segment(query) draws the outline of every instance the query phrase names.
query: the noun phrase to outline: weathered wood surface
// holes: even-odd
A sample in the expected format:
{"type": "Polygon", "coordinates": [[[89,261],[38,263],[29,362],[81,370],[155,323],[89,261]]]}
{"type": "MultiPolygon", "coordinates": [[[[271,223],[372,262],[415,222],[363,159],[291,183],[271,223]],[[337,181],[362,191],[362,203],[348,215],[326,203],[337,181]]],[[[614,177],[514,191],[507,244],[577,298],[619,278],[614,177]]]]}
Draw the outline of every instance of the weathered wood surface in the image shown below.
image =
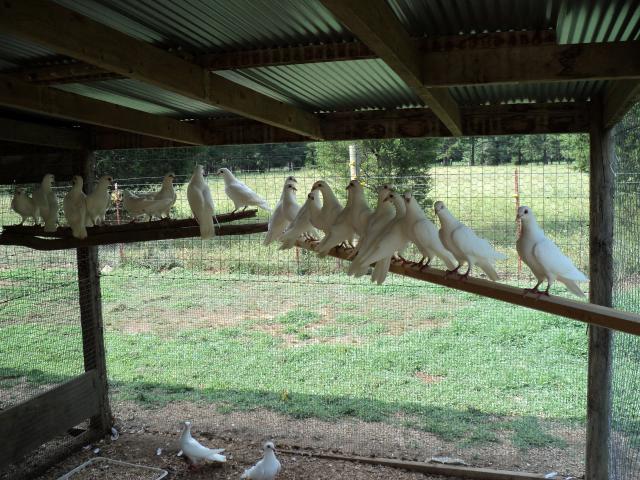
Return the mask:
{"type": "MultiPolygon", "coordinates": [[[[445,277],[445,271],[432,268],[420,270],[413,264],[405,265],[399,263],[392,263],[390,271],[397,274],[432,283],[472,293],[540,311],[561,316],[594,325],[602,326],[612,329],[640,336],[640,315],[622,311],[611,308],[552,295],[539,297],[532,294],[526,294],[523,289],[478,278],[472,278],[462,281],[453,276],[445,277]]],[[[337,258],[349,260],[350,251],[339,248],[331,250],[329,254],[337,258]]],[[[297,245],[313,251],[313,244],[299,241],[297,245]]]]}
{"type": "MultiPolygon", "coordinates": [[[[152,228],[128,232],[124,231],[108,232],[96,235],[89,235],[87,239],[81,240],[71,237],[47,239],[34,236],[5,233],[0,234],[0,245],[7,245],[22,246],[38,250],[50,251],[121,243],[131,243],[196,237],[200,236],[199,226],[195,226],[175,228],[159,225],[164,222],[155,222],[157,228],[152,228]]],[[[268,230],[268,223],[258,223],[235,225],[223,225],[215,227],[216,236],[241,235],[265,232],[268,230]]]]}
{"type": "MultiPolygon", "coordinates": [[[[196,219],[165,219],[146,222],[136,222],[120,224],[121,225],[112,224],[100,226],[87,227],[87,231],[89,235],[98,235],[108,233],[127,232],[127,233],[140,231],[153,230],[164,227],[175,228],[194,227],[198,225],[196,219]]],[[[12,234],[44,237],[67,238],[71,237],[71,231],[70,227],[58,227],[55,232],[43,232],[43,226],[29,225],[6,225],[2,227],[3,232],[12,234]]],[[[221,214],[216,216],[218,223],[227,223],[238,220],[255,217],[257,214],[257,209],[252,209],[233,213],[229,213],[221,214]]]]}
{"type": "MultiPolygon", "coordinates": [[[[636,102],[640,101],[640,80],[636,79],[629,79],[625,80],[619,80],[611,82],[607,87],[604,98],[604,105],[603,109],[604,125],[605,128],[611,128],[615,126],[633,106],[636,102]]],[[[636,61],[640,56],[640,49],[639,53],[635,55],[636,61]]]]}
{"type": "Polygon", "coordinates": [[[76,129],[52,127],[44,125],[5,118],[0,118],[0,139],[3,140],[14,142],[46,146],[57,148],[77,150],[82,149],[86,142],[85,135],[76,129]]]}
{"type": "Polygon", "coordinates": [[[464,466],[445,465],[432,463],[383,458],[335,454],[331,453],[310,452],[306,450],[293,450],[279,449],[278,451],[281,453],[299,456],[310,456],[316,458],[353,462],[396,468],[428,474],[447,476],[453,476],[463,478],[481,480],[538,480],[545,479],[544,474],[539,474],[524,472],[520,472],[464,466]]]}
{"type": "Polygon", "coordinates": [[[64,434],[66,430],[97,414],[99,410],[98,396],[96,392],[98,385],[98,378],[95,371],[91,370],[53,389],[36,396],[25,402],[0,412],[0,432],[2,432],[2,448],[0,448],[0,465],[16,462],[26,454],[57,435],[64,434]]]}
{"type": "MultiPolygon", "coordinates": [[[[612,131],[604,126],[602,98],[594,100],[590,138],[590,181],[589,252],[590,302],[607,307],[612,307],[613,285],[613,221],[614,217],[613,190],[614,180],[613,175],[614,143],[612,131]]],[[[588,367],[586,455],[585,462],[585,480],[609,480],[609,448],[611,411],[612,331],[606,328],[592,326],[589,330],[589,356],[588,367]]]]}

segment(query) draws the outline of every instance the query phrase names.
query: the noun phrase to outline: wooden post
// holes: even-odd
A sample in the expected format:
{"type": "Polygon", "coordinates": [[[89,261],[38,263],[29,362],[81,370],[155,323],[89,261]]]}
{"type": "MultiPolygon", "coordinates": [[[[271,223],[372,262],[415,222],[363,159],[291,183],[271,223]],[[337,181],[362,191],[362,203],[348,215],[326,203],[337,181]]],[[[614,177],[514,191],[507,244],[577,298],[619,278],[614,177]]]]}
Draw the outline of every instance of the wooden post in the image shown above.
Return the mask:
{"type": "MultiPolygon", "coordinates": [[[[108,396],[108,383],[104,340],[99,267],[97,246],[77,248],[77,254],[79,297],[83,343],[83,350],[85,371],[95,370],[97,375],[96,392],[100,412],[90,420],[90,429],[103,434],[109,433],[113,423],[108,396]]],[[[85,192],[89,194],[93,187],[93,154],[89,151],[83,151],[79,162],[80,171],[84,179],[85,192]]]]}
{"type": "MultiPolygon", "coordinates": [[[[589,296],[590,303],[612,307],[613,269],[612,251],[613,237],[613,169],[614,148],[612,131],[604,127],[602,99],[598,98],[593,102],[591,119],[590,138],[590,288],[589,296]]],[[[589,331],[588,387],[585,480],[609,480],[609,449],[611,402],[611,367],[612,331],[602,327],[590,326],[589,331]]]]}

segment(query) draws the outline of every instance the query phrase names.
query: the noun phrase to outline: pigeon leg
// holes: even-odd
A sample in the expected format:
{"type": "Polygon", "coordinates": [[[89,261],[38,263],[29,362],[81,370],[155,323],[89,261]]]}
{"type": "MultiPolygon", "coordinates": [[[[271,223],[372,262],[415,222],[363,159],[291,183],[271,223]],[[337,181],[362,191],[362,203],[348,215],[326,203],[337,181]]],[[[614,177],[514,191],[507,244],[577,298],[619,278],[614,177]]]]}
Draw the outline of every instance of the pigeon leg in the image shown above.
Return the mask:
{"type": "Polygon", "coordinates": [[[432,260],[432,258],[428,258],[426,263],[420,267],[420,271],[422,271],[426,268],[429,268],[430,264],[432,260]]]}
{"type": "Polygon", "coordinates": [[[248,206],[244,206],[241,211],[243,212],[246,211],[247,207],[248,206]]]}
{"type": "Polygon", "coordinates": [[[453,274],[457,274],[461,266],[461,264],[460,263],[457,267],[451,270],[446,270],[445,273],[445,277],[448,277],[453,274]]]}
{"type": "Polygon", "coordinates": [[[524,293],[525,297],[528,293],[532,293],[536,294],[540,293],[538,289],[538,288],[542,282],[543,281],[539,281],[533,288],[526,288],[524,289],[524,293]]]}
{"type": "Polygon", "coordinates": [[[471,269],[471,264],[469,264],[469,266],[467,270],[464,274],[460,275],[459,278],[462,281],[464,281],[468,279],[471,269]]]}
{"type": "Polygon", "coordinates": [[[425,256],[421,256],[423,257],[417,262],[412,262],[414,266],[422,267],[425,259],[425,256]]]}

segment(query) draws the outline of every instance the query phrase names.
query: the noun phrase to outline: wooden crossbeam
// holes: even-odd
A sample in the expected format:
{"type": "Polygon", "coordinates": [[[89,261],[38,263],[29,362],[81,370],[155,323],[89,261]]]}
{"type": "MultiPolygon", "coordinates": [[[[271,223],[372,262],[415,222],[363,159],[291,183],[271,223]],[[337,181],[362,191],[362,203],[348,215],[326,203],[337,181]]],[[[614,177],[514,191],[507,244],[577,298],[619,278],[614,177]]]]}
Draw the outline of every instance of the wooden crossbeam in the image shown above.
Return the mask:
{"type": "Polygon", "coordinates": [[[65,149],[78,150],[86,147],[86,139],[84,134],[76,129],[61,128],[4,118],[0,118],[0,139],[13,142],[46,146],[65,149]]]}
{"type": "Polygon", "coordinates": [[[322,138],[319,121],[313,114],[271,98],[212,73],[200,66],[182,59],[150,44],[136,39],[47,0],[3,0],[0,4],[0,30],[30,40],[60,53],[86,62],[109,71],[150,84],[258,121],[316,139],[322,138]]]}
{"type": "Polygon", "coordinates": [[[101,126],[180,142],[193,145],[203,145],[203,133],[201,128],[193,124],[183,122],[173,119],[147,113],[121,106],[48,87],[40,86],[26,83],[5,75],[0,75],[0,105],[5,107],[101,126]]]}
{"type": "MultiPolygon", "coordinates": [[[[472,278],[462,281],[455,277],[446,277],[444,271],[432,268],[421,270],[412,264],[391,263],[390,271],[400,275],[468,292],[509,303],[611,329],[640,336],[640,315],[622,311],[602,306],[573,300],[557,296],[538,296],[526,293],[523,289],[478,278],[472,278]]],[[[333,248],[329,254],[337,258],[348,260],[351,251],[340,248],[333,248]]],[[[313,243],[298,241],[297,246],[314,251],[313,243]]]]}
{"type": "MultiPolygon", "coordinates": [[[[604,97],[604,110],[603,115],[605,128],[610,128],[616,125],[633,106],[638,101],[640,101],[640,80],[619,80],[610,83],[607,87],[604,97]]],[[[640,55],[635,56],[640,58],[640,55]]]]}
{"type": "Polygon", "coordinates": [[[462,135],[462,129],[459,108],[447,90],[443,88],[428,88],[424,85],[422,70],[422,57],[417,47],[391,9],[386,0],[353,0],[346,2],[342,0],[321,0],[322,4],[342,23],[385,62],[434,112],[439,119],[444,123],[454,136],[462,135]]]}

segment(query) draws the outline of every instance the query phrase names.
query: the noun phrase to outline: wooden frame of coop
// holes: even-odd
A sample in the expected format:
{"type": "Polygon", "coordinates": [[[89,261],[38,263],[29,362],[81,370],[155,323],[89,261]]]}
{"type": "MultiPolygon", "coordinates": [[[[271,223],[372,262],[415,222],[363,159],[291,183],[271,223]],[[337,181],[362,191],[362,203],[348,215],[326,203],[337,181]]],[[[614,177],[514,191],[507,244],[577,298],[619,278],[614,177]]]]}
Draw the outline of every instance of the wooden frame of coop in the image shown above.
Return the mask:
{"type": "MultiPolygon", "coordinates": [[[[586,480],[608,480],[612,329],[640,336],[640,316],[612,310],[613,252],[613,128],[640,95],[640,42],[619,36],[603,43],[558,41],[560,27],[531,30],[505,24],[498,33],[413,36],[386,0],[321,0],[317,3],[348,35],[331,43],[310,33],[302,42],[235,50],[216,49],[207,54],[191,54],[185,49],[156,45],[102,22],[99,11],[90,18],[48,0],[4,0],[0,5],[0,32],[21,43],[42,47],[58,56],[43,62],[19,61],[0,75],[0,184],[36,182],[46,173],[54,173],[60,181],[79,173],[91,185],[92,151],[101,149],[160,148],[184,145],[218,145],[377,138],[507,135],[543,133],[588,133],[590,137],[590,283],[589,304],[553,297],[536,300],[511,287],[479,280],[462,283],[444,279],[440,272],[393,265],[392,272],[590,323],[589,349],[586,480]],[[360,112],[356,99],[348,105],[325,108],[281,101],[215,73],[224,70],[354,62],[375,59],[379,60],[423,106],[408,108],[392,105],[360,112]],[[182,113],[182,119],[122,106],[120,102],[54,88],[69,83],[84,84],[129,78],[232,115],[182,113]],[[569,85],[573,82],[593,82],[591,94],[568,101],[511,103],[509,98],[528,85],[569,85]],[[454,95],[454,87],[472,88],[482,103],[462,104],[454,95]],[[504,98],[492,98],[489,87],[506,85],[504,98]]],[[[110,432],[112,421],[108,400],[97,245],[197,236],[197,227],[188,221],[168,221],[160,226],[95,227],[87,240],[75,240],[63,229],[48,237],[30,227],[4,228],[0,243],[40,249],[77,249],[85,374],[0,413],[0,426],[5,446],[0,452],[0,465],[13,462],[51,438],[90,418],[90,429],[77,439],[72,449],[110,432]]],[[[218,234],[245,234],[266,231],[266,224],[220,225],[218,234]]],[[[470,470],[454,474],[471,478],[542,478],[537,476],[497,476],[496,471],[484,474],[470,470]]],[[[221,221],[253,216],[247,212],[221,221]]],[[[344,252],[338,249],[331,253],[344,258],[344,252]]]]}

